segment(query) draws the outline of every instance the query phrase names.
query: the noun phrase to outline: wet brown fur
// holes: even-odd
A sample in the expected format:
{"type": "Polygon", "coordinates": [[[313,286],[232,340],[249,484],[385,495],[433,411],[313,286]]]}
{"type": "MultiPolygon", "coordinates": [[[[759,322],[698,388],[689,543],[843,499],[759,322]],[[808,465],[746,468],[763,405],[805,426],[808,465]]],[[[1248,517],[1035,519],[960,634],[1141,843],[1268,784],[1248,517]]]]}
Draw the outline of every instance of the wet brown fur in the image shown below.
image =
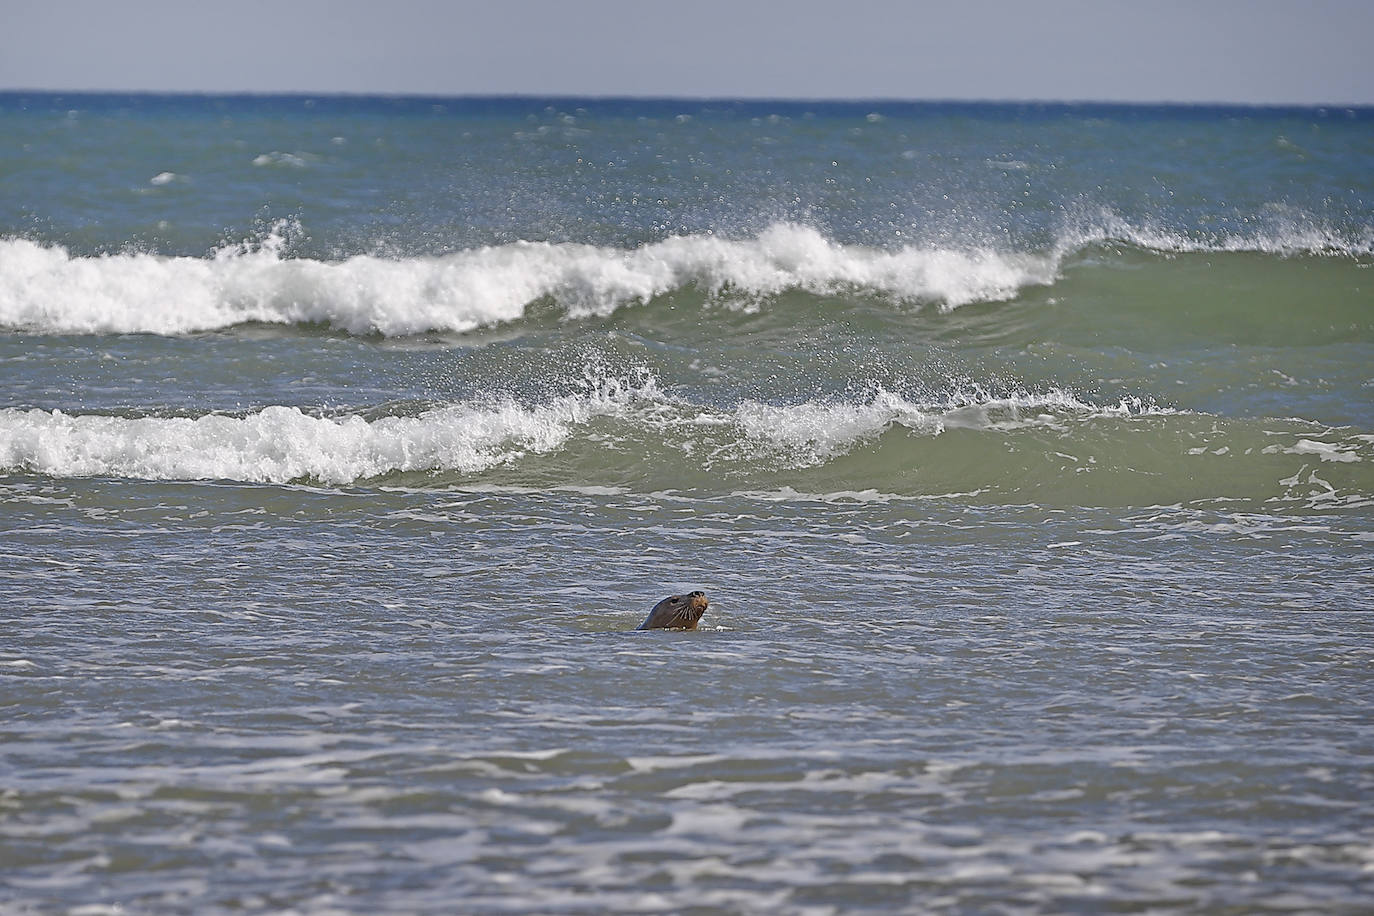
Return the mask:
{"type": "Polygon", "coordinates": [[[674,595],[664,599],[656,604],[644,621],[637,629],[641,630],[658,629],[696,629],[709,604],[707,596],[702,591],[695,591],[687,595],[674,595]]]}

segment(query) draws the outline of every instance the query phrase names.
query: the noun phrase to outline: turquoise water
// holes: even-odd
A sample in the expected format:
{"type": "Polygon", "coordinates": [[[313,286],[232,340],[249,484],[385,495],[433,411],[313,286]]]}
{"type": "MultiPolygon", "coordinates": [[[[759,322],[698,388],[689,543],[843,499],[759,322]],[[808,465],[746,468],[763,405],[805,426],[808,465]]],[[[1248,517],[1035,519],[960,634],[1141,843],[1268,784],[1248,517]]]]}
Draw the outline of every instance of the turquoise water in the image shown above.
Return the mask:
{"type": "Polygon", "coordinates": [[[9,620],[0,656],[0,906],[23,912],[1363,912],[1374,888],[1371,508],[1374,504],[1374,116],[1367,110],[585,100],[0,95],[0,592],[9,620]],[[631,632],[660,597],[700,587],[713,602],[696,633],[631,632]]]}

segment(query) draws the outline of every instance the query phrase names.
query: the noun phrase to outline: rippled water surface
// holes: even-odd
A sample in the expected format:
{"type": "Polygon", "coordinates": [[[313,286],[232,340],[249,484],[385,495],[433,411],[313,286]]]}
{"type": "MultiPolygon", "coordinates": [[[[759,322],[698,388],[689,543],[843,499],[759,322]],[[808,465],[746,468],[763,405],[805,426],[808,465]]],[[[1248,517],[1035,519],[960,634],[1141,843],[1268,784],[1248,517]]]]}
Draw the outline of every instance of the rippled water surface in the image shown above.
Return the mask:
{"type": "Polygon", "coordinates": [[[132,910],[565,911],[889,909],[1359,911],[1371,888],[1371,638],[1368,603],[1367,525],[1300,525],[1269,517],[1169,510],[1045,512],[909,503],[582,493],[353,491],[24,479],[8,483],[5,591],[19,599],[4,681],[6,899],[55,907],[115,902],[132,910]],[[708,584],[714,602],[699,632],[631,632],[661,583],[708,584]],[[1293,555],[1326,553],[1320,570],[1293,555]]]}

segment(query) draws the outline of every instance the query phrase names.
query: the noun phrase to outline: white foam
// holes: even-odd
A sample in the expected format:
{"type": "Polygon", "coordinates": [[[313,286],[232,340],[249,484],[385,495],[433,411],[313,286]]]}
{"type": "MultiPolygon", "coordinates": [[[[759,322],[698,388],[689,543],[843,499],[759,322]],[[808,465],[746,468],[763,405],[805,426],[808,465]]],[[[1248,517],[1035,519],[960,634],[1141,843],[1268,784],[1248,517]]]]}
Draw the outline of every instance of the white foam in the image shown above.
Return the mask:
{"type": "Polygon", "coordinates": [[[516,460],[528,453],[544,454],[560,448],[575,427],[597,416],[619,413],[654,385],[651,380],[643,390],[619,389],[558,398],[544,406],[526,407],[509,402],[484,405],[463,404],[432,410],[415,417],[384,417],[370,422],[357,416],[338,418],[312,416],[295,407],[272,406],[242,417],[212,414],[193,418],[130,418],[15,409],[0,410],[0,469],[29,471],[58,476],[115,476],[144,479],[222,479],[279,483],[308,478],[338,485],[397,471],[448,470],[471,473],[516,460]]]}
{"type": "Polygon", "coordinates": [[[1314,455],[1324,462],[1332,462],[1347,463],[1358,462],[1362,460],[1356,452],[1356,446],[1344,447],[1331,443],[1301,438],[1295,444],[1290,447],[1280,449],[1274,446],[1268,446],[1261,451],[1266,454],[1271,454],[1277,451],[1281,451],[1286,454],[1301,455],[1314,455]]]}
{"type": "Polygon", "coordinates": [[[831,404],[804,403],[799,405],[777,406],[751,401],[744,402],[735,410],[735,419],[749,436],[791,449],[803,449],[810,452],[817,461],[824,460],[846,451],[858,440],[877,435],[896,423],[915,430],[935,434],[944,431],[939,415],[928,412],[896,395],[880,390],[868,404],[837,403],[831,404]]]}
{"type": "Polygon", "coordinates": [[[1346,257],[1366,257],[1374,254],[1374,227],[1366,226],[1351,234],[1322,223],[1304,213],[1275,208],[1262,216],[1246,221],[1250,228],[1243,231],[1206,235],[1185,232],[1158,226],[1133,224],[1112,211],[1104,209],[1071,217],[1072,225],[1061,232],[1055,251],[1063,254],[1104,242],[1121,242],[1140,248],[1169,254],[1250,252],[1286,256],[1301,254],[1346,257]]]}
{"type": "Polygon", "coordinates": [[[1062,390],[993,397],[980,390],[955,393],[937,401],[917,403],[881,389],[866,403],[834,402],[777,406],[746,400],[734,411],[734,420],[749,438],[783,449],[798,464],[818,464],[851,450],[857,442],[878,437],[896,424],[918,434],[939,435],[953,428],[1007,431],[1029,427],[1059,428],[1067,417],[1154,415],[1172,412],[1134,399],[1106,407],[1089,404],[1062,390]]]}
{"type": "Polygon", "coordinates": [[[1010,297],[1027,285],[1053,282],[1058,256],[908,247],[892,251],[835,244],[810,227],[780,223],[749,239],[731,240],[705,235],[675,237],[629,250],[568,243],[519,242],[431,257],[389,258],[361,255],[336,262],[286,257],[280,229],[258,244],[225,247],[207,258],[171,257],[137,253],[84,257],[22,239],[0,239],[0,326],[50,333],[133,333],[178,334],[256,322],[286,324],[318,322],[357,334],[407,335],[431,330],[462,331],[518,320],[531,303],[550,297],[575,318],[603,315],[695,283],[710,294],[750,301],[796,289],[824,295],[857,288],[905,302],[930,301],[946,307],[1010,297]]]}
{"type": "MultiPolygon", "coordinates": [[[[330,417],[310,414],[297,407],[271,406],[243,416],[212,414],[195,417],[129,417],[69,414],[61,411],[0,409],[0,471],[24,471],[60,476],[114,476],[145,479],[219,479],[279,483],[305,479],[340,485],[396,472],[452,471],[467,474],[559,450],[578,430],[597,418],[610,417],[628,424],[616,434],[635,441],[646,430],[657,440],[665,427],[700,429],[703,467],[760,458],[794,468],[821,464],[898,425],[923,435],[940,435],[949,427],[1008,430],[1029,426],[1055,426],[1075,417],[1124,416],[1149,410],[1132,406],[1094,407],[1061,392],[998,398],[969,395],[923,405],[880,389],[868,402],[805,403],[779,407],[750,400],[726,409],[690,404],[664,394],[651,374],[633,380],[589,378],[585,390],[531,406],[508,401],[459,403],[410,416],[389,416],[371,420],[358,416],[330,417]]],[[[845,491],[826,498],[884,499],[877,491],[845,491]]],[[[612,491],[586,488],[587,494],[612,491]]]]}
{"type": "Polygon", "coordinates": [[[304,168],[313,157],[305,153],[290,153],[277,151],[257,155],[252,161],[253,166],[264,167],[274,166],[281,167],[304,168]]]}
{"type": "MultiPolygon", "coordinates": [[[[905,303],[936,303],[943,309],[1010,298],[1026,287],[1054,283],[1064,258],[1088,246],[1112,240],[1160,252],[1237,251],[1363,255],[1374,253],[1374,229],[1354,239],[1297,216],[1279,216],[1251,234],[1204,239],[1168,230],[1133,225],[1108,210],[1078,217],[1045,252],[1001,251],[986,247],[950,248],[911,245],[890,249],[837,244],[804,224],[778,223],[750,238],[730,239],[704,234],[671,237],[628,250],[582,244],[521,241],[428,257],[389,258],[363,255],[333,261],[287,257],[281,226],[258,243],[227,246],[202,259],[127,252],[94,257],[73,256],[66,248],[14,238],[0,239],[0,326],[46,333],[132,333],[181,334],[255,322],[283,324],[322,323],[357,334],[409,335],[432,330],[461,332],[518,320],[532,303],[550,298],[573,319],[604,315],[694,284],[713,298],[750,305],[793,289],[824,296],[856,291],[905,303]]],[[[274,152],[255,159],[259,165],[306,165],[299,155],[274,152]]],[[[186,179],[166,171],[151,178],[153,186],[186,179]]]]}

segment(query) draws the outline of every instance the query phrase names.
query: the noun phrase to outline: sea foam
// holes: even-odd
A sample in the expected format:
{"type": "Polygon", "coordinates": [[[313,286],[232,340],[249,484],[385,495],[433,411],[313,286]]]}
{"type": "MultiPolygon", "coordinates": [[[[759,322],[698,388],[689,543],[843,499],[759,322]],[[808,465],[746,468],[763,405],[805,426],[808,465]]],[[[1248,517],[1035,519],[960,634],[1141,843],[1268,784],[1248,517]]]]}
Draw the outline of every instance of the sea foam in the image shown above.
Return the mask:
{"type": "Polygon", "coordinates": [[[219,479],[278,483],[307,478],[339,485],[395,471],[450,469],[461,472],[476,472],[527,453],[553,450],[566,439],[571,423],[586,415],[587,405],[557,405],[533,412],[509,404],[485,408],[461,407],[434,411],[420,417],[387,417],[370,422],[356,416],[335,419],[310,415],[294,407],[273,406],[243,417],[209,415],[193,418],[129,418],[67,414],[62,412],[0,410],[0,468],[26,470],[56,476],[115,476],[142,479],[219,479]]]}
{"type": "Polygon", "coordinates": [[[1092,405],[1063,389],[996,396],[976,388],[952,392],[938,398],[914,400],[879,388],[868,401],[809,402],[792,405],[775,405],[748,399],[736,407],[732,418],[747,440],[784,452],[793,465],[816,465],[851,451],[857,443],[875,438],[897,425],[919,435],[937,436],[953,428],[1007,432],[1030,427],[1061,428],[1070,419],[1164,415],[1174,411],[1138,399],[1124,400],[1113,406],[1092,405]]]}
{"type": "Polygon", "coordinates": [[[280,227],[260,242],[226,246],[203,258],[135,253],[76,256],[63,247],[16,238],[0,239],[0,326],[40,333],[143,333],[172,335],[226,328],[245,323],[321,324],[354,334],[410,335],[431,331],[461,332],[518,321],[533,303],[550,300],[572,320],[605,315],[693,285],[715,301],[748,307],[793,289],[823,296],[848,293],[881,296],[898,303],[932,303],[947,311],[969,303],[1010,299],[1027,287],[1054,284],[1066,259],[1086,247],[1112,241],[1164,253],[1254,251],[1283,255],[1306,253],[1362,256],[1374,252],[1374,237],[1350,239],[1316,224],[1280,221],[1253,233],[1210,240],[1130,224],[1105,210],[1072,220],[1046,252],[909,246],[889,249],[836,243],[808,225],[776,223],[753,237],[730,239],[708,234],[676,236],[628,249],[570,243],[522,241],[422,257],[353,256],[339,261],[289,257],[280,227]]]}
{"type": "Polygon", "coordinates": [[[749,239],[726,239],[707,234],[673,237],[628,250],[572,243],[518,242],[430,257],[387,258],[365,255],[334,261],[285,257],[283,239],[275,233],[261,244],[228,246],[203,259],[132,253],[77,257],[62,247],[13,238],[0,241],[0,326],[45,333],[130,333],[181,334],[255,322],[282,324],[319,323],[357,334],[407,335],[436,330],[458,332],[519,320],[530,304],[549,298],[574,319],[606,314],[694,284],[710,295],[748,303],[794,289],[825,295],[855,289],[906,301],[935,302],[946,308],[1010,297],[1028,285],[1052,283],[1059,261],[1055,256],[978,249],[966,251],[911,247],[889,250],[836,244],[811,227],[780,223],[749,239]]]}
{"type": "Polygon", "coordinates": [[[1262,213],[1244,220],[1244,229],[1206,233],[1198,231],[1186,232],[1151,224],[1135,224],[1106,208],[1067,213],[1054,249],[1062,255],[1103,243],[1120,243],[1143,250],[1171,254],[1250,252],[1284,257],[1302,255],[1363,258],[1374,255],[1374,227],[1366,226],[1351,231],[1342,231],[1305,213],[1273,205],[1262,213]]]}
{"type": "Polygon", "coordinates": [[[999,398],[964,394],[922,404],[882,390],[866,401],[775,405],[749,400],[725,408],[690,403],[661,390],[651,374],[635,380],[593,379],[582,391],[530,405],[507,400],[457,403],[406,416],[323,416],[286,406],[270,406],[245,415],[208,414],[196,417],[128,417],[0,408],[0,472],[34,472],[59,477],[104,476],[162,480],[223,479],[273,484],[305,479],[341,485],[398,472],[451,472],[471,474],[557,451],[594,421],[607,417],[621,425],[596,435],[632,453],[669,437],[708,467],[744,469],[761,460],[772,467],[804,467],[823,463],[897,426],[931,437],[955,427],[1007,432],[1026,426],[1054,426],[1068,418],[1099,416],[1129,417],[1149,411],[1136,406],[1096,407],[1060,392],[999,398]]]}

